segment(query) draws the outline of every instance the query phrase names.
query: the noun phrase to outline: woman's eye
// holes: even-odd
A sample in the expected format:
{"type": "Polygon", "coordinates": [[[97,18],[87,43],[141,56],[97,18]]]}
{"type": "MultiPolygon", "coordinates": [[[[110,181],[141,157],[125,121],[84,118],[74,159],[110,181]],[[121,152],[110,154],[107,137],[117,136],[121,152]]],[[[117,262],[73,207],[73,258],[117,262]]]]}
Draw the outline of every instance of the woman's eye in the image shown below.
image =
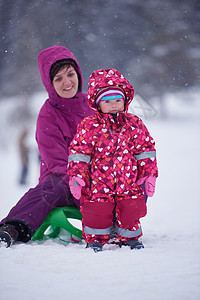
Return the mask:
{"type": "Polygon", "coordinates": [[[62,80],[62,77],[58,77],[54,80],[58,82],[62,80]]]}
{"type": "Polygon", "coordinates": [[[76,75],[75,74],[73,71],[72,73],[68,73],[68,77],[72,77],[76,75]]]}

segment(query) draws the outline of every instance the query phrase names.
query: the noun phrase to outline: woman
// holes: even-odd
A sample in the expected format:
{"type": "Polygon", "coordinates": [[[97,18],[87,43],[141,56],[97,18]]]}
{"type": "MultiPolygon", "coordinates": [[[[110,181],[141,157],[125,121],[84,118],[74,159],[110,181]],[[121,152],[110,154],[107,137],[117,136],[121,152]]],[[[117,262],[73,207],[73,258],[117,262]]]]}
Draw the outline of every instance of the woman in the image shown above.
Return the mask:
{"type": "Polygon", "coordinates": [[[36,230],[42,223],[50,211],[55,207],[70,206],[79,206],[79,202],[71,194],[69,188],[69,181],[67,173],[68,155],[68,147],[72,139],[76,133],[77,126],[84,117],[95,114],[88,105],[86,94],[82,93],[82,86],[83,82],[82,77],[81,70],[73,54],[67,48],[57,45],[52,47],[42,50],[38,57],[38,64],[41,77],[49,97],[40,110],[37,121],[36,136],[41,159],[39,184],[34,188],[30,189],[11,210],[6,218],[3,219],[0,224],[0,245],[5,244],[7,248],[17,241],[28,242],[31,238],[36,230]]]}

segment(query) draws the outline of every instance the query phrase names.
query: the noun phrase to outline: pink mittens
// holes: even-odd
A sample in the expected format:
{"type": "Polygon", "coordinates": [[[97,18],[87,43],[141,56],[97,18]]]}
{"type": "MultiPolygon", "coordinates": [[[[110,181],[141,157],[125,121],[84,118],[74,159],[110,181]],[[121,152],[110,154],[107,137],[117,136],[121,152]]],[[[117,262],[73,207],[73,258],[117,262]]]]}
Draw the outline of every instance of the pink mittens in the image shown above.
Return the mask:
{"type": "Polygon", "coordinates": [[[145,189],[147,196],[151,197],[153,196],[155,192],[155,189],[156,177],[151,175],[148,177],[140,178],[137,182],[138,185],[140,185],[144,183],[145,181],[145,189]]]}
{"type": "Polygon", "coordinates": [[[152,197],[154,195],[155,191],[155,189],[156,177],[151,175],[152,176],[149,176],[146,180],[145,186],[146,192],[146,194],[150,197],[152,197]]]}
{"type": "Polygon", "coordinates": [[[70,190],[72,194],[76,199],[80,199],[81,195],[81,190],[84,185],[85,187],[85,183],[84,180],[79,177],[73,177],[69,180],[69,184],[70,190]]]}

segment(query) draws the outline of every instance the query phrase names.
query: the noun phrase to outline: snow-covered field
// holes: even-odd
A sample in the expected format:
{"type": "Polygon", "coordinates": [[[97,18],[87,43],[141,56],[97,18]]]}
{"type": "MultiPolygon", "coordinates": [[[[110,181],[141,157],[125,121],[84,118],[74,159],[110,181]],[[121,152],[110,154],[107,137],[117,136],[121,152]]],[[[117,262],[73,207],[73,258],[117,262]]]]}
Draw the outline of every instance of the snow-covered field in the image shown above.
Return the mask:
{"type": "MultiPolygon", "coordinates": [[[[131,250],[126,247],[120,248],[112,245],[106,246],[102,253],[94,253],[91,249],[86,249],[84,244],[66,244],[58,241],[48,240],[42,243],[32,242],[25,244],[14,245],[10,248],[0,248],[0,300],[55,299],[60,300],[64,299],[101,300],[99,299],[131,300],[135,299],[148,300],[195,300],[200,299],[200,211],[199,190],[200,144],[199,140],[200,132],[200,119],[197,115],[200,105],[194,108],[195,118],[181,118],[177,122],[174,117],[164,121],[154,119],[153,121],[144,120],[156,142],[159,168],[159,177],[157,181],[157,189],[154,197],[148,199],[148,214],[142,221],[144,237],[142,238],[145,248],[139,251],[131,250]]],[[[1,168],[0,177],[1,186],[0,219],[4,217],[10,209],[28,188],[21,187],[16,183],[19,171],[19,162],[15,144],[11,143],[10,147],[0,150],[0,164],[1,168]]],[[[33,185],[37,182],[38,168],[34,154],[29,179],[29,186],[33,185]]]]}

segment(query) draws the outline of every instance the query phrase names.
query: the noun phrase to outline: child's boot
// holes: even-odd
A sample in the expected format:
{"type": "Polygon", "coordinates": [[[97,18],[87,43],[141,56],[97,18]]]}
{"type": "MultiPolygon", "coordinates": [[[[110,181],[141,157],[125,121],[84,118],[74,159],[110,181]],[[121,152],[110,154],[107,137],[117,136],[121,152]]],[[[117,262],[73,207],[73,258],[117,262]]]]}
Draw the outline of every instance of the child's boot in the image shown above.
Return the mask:
{"type": "Polygon", "coordinates": [[[86,248],[92,248],[96,254],[97,251],[98,252],[102,251],[102,244],[99,242],[91,242],[87,244],[86,248]]]}
{"type": "Polygon", "coordinates": [[[0,247],[3,246],[5,246],[7,248],[9,247],[17,241],[19,234],[14,225],[9,224],[5,224],[1,227],[0,228],[0,247]]]}
{"type": "Polygon", "coordinates": [[[135,249],[139,249],[144,248],[144,245],[142,243],[135,239],[131,239],[131,240],[124,242],[120,242],[120,247],[124,245],[125,246],[129,246],[131,250],[135,249]]]}

